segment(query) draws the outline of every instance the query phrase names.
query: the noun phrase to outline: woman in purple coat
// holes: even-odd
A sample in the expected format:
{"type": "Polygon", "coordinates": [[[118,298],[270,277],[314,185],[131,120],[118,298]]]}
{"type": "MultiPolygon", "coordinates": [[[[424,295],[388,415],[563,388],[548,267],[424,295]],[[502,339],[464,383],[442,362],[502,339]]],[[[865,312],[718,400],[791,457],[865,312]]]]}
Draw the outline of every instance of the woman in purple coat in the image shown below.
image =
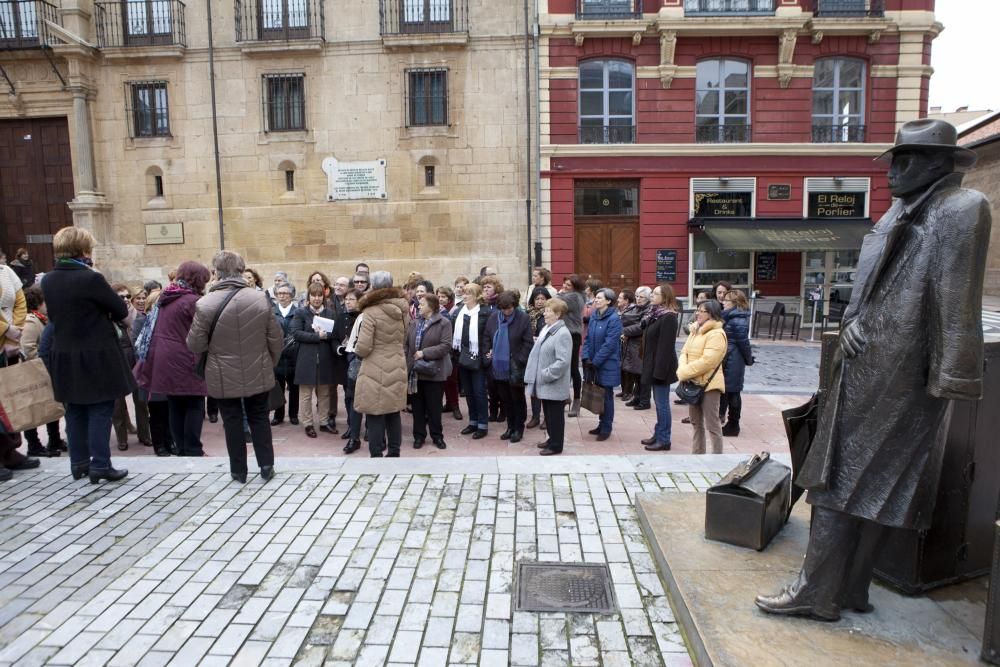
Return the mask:
{"type": "Polygon", "coordinates": [[[198,358],[187,349],[186,339],[194,317],[196,303],[202,294],[210,275],[209,270],[199,262],[189,261],[178,266],[175,281],[162,290],[152,323],[152,333],[145,359],[137,364],[135,374],[140,386],[152,393],[167,395],[171,435],[182,456],[204,456],[200,439],[207,392],[206,381],[193,373],[198,358]]]}

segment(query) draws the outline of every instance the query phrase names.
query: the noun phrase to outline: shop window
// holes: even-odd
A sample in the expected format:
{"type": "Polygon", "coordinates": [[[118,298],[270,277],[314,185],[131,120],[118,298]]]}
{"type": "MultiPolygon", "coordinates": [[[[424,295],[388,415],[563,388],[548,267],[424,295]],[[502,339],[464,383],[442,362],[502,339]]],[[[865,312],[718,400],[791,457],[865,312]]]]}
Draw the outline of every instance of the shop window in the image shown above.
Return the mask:
{"type": "Polygon", "coordinates": [[[848,58],[825,58],[815,61],[813,84],[813,116],[812,131],[813,141],[819,143],[865,142],[864,107],[866,68],[864,61],[848,58]]]}
{"type": "Polygon", "coordinates": [[[585,144],[614,144],[635,142],[634,98],[634,67],[631,62],[620,60],[591,60],[579,64],[579,87],[580,91],[579,108],[579,142],[585,144]]]}
{"type": "Polygon", "coordinates": [[[578,182],[575,191],[575,215],[579,217],[596,216],[633,217],[639,215],[639,187],[637,183],[622,183],[578,182]]]}
{"type": "Polygon", "coordinates": [[[126,83],[127,91],[126,97],[128,101],[127,116],[129,123],[130,137],[135,138],[158,137],[170,137],[169,115],[167,87],[167,81],[139,81],[126,83]]]}
{"type": "Polygon", "coordinates": [[[263,101],[265,125],[264,132],[302,131],[306,129],[305,112],[304,74],[268,74],[263,76],[263,101]]]}
{"type": "Polygon", "coordinates": [[[750,65],[747,61],[724,59],[700,60],[696,67],[696,140],[700,143],[740,143],[749,142],[751,137],[750,108],[750,65]]]}

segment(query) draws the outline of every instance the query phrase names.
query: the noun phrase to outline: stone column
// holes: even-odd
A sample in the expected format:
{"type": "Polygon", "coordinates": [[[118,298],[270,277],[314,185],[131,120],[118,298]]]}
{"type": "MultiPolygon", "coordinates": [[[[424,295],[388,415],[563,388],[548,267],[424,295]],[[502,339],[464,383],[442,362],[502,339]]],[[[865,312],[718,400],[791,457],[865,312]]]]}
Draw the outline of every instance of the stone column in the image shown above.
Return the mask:
{"type": "Polygon", "coordinates": [[[98,193],[95,172],[94,154],[89,105],[87,98],[87,91],[81,87],[72,89],[75,137],[73,149],[77,156],[76,191],[78,196],[83,195],[94,195],[98,193]]]}

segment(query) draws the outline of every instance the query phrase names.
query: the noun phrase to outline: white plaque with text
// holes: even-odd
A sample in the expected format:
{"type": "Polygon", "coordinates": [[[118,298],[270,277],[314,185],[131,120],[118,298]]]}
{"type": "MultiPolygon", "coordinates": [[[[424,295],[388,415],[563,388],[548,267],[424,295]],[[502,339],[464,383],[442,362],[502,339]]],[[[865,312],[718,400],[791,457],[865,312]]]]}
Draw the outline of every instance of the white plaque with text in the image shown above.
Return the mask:
{"type": "Polygon", "coordinates": [[[323,160],[322,168],[328,177],[328,201],[359,199],[387,199],[385,173],[386,159],[362,162],[340,162],[336,158],[330,157],[323,160]]]}

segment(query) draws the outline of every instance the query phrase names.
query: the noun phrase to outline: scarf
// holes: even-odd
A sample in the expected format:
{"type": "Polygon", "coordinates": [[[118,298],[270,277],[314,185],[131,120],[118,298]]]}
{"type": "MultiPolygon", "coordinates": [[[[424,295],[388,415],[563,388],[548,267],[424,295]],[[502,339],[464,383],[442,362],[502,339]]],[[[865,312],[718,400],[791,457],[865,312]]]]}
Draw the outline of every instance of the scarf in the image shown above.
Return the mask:
{"type": "Polygon", "coordinates": [[[478,358],[479,350],[478,316],[480,311],[480,305],[478,304],[471,310],[464,306],[456,319],[456,323],[453,334],[452,347],[456,350],[461,350],[463,336],[466,322],[465,318],[467,315],[470,328],[468,334],[470,352],[478,358]]]}
{"type": "Polygon", "coordinates": [[[428,321],[421,317],[417,320],[415,346],[418,351],[421,349],[422,341],[425,328],[428,321]]]}
{"type": "Polygon", "coordinates": [[[647,326],[655,322],[669,312],[663,305],[650,304],[650,305],[646,312],[642,317],[641,320],[646,322],[647,326]]]}
{"type": "Polygon", "coordinates": [[[288,306],[284,307],[279,304],[277,306],[282,317],[288,317],[289,313],[295,308],[295,303],[290,302],[288,306]]]}
{"type": "Polygon", "coordinates": [[[149,351],[153,333],[157,321],[159,310],[159,301],[154,305],[152,310],[143,321],[143,325],[135,345],[136,356],[139,361],[145,361],[149,351]]]}
{"type": "Polygon", "coordinates": [[[36,310],[32,310],[31,313],[36,316],[43,326],[48,323],[48,319],[45,315],[40,312],[36,310]]]}
{"type": "Polygon", "coordinates": [[[510,376],[510,364],[509,325],[514,316],[514,312],[507,318],[502,311],[497,310],[499,326],[493,340],[492,367],[492,373],[495,380],[502,381],[507,381],[510,376]]]}
{"type": "Polygon", "coordinates": [[[78,257],[74,258],[61,258],[57,260],[56,264],[75,264],[91,268],[93,267],[93,262],[92,258],[86,257],[78,257]]]}

